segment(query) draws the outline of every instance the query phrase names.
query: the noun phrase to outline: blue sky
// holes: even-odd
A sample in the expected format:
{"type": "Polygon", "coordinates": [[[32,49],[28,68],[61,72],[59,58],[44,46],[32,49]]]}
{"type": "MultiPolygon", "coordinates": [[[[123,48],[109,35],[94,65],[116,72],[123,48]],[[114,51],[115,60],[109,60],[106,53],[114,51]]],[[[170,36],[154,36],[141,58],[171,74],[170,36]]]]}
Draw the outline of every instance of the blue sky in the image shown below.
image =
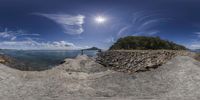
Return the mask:
{"type": "Polygon", "coordinates": [[[148,0],[0,0],[0,48],[13,49],[62,49],[66,50],[86,48],[94,46],[104,49],[109,48],[118,38],[126,36],[157,36],[183,45],[191,49],[200,49],[200,1],[196,0],[156,0],[152,1],[148,0]],[[103,23],[99,23],[95,20],[99,15],[107,20],[103,23]]]}

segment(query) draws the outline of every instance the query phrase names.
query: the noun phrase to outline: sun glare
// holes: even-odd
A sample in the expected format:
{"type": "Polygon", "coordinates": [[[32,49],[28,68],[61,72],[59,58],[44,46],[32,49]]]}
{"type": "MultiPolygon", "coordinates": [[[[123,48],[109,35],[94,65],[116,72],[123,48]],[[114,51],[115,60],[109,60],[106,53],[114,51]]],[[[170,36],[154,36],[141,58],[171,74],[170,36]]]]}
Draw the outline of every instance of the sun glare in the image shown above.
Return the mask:
{"type": "Polygon", "coordinates": [[[97,16],[95,19],[96,22],[100,24],[103,23],[105,23],[106,19],[105,17],[101,16],[97,16]]]}

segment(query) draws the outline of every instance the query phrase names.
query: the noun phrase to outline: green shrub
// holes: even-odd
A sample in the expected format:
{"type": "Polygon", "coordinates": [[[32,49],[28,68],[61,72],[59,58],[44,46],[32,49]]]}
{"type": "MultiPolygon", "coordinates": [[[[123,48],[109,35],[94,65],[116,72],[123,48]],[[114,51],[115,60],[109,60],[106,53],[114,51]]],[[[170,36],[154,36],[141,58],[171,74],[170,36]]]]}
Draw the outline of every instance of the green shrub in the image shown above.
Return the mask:
{"type": "Polygon", "coordinates": [[[110,48],[110,50],[122,50],[120,49],[129,50],[156,50],[160,49],[175,50],[186,50],[187,48],[181,45],[176,44],[172,42],[166,40],[162,40],[158,37],[154,37],[138,36],[129,36],[122,38],[118,39],[116,43],[113,44],[110,48]]]}

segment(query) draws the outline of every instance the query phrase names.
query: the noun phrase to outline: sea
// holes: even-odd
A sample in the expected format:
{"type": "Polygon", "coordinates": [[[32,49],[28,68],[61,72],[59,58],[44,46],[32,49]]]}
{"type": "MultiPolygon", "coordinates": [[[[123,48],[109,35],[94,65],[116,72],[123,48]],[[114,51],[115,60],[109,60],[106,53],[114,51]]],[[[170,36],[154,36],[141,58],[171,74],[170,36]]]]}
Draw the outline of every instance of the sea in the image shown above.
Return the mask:
{"type": "MultiPolygon", "coordinates": [[[[21,62],[26,65],[24,66],[31,67],[33,69],[49,69],[55,66],[60,64],[60,63],[64,61],[64,59],[69,58],[74,58],[81,54],[81,50],[0,50],[0,54],[3,54],[15,59],[19,62],[21,62]]],[[[98,52],[97,50],[84,50],[83,53],[84,54],[90,57],[95,57],[98,52]]],[[[19,65],[18,66],[19,68],[19,65]]]]}

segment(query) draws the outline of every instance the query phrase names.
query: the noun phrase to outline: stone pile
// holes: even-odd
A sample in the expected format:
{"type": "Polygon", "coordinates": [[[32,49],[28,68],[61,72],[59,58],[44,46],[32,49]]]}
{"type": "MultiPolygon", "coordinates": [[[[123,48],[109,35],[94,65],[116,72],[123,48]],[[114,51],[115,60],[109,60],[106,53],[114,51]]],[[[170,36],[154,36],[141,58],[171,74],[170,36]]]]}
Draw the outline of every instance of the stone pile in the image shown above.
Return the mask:
{"type": "Polygon", "coordinates": [[[131,72],[145,71],[149,70],[153,68],[156,68],[161,65],[165,63],[169,60],[179,55],[182,56],[188,56],[193,57],[195,54],[191,52],[187,51],[168,50],[167,50],[110,50],[112,51],[107,51],[99,53],[96,59],[97,62],[105,66],[115,70],[117,71],[126,72],[133,73],[131,72]]]}

